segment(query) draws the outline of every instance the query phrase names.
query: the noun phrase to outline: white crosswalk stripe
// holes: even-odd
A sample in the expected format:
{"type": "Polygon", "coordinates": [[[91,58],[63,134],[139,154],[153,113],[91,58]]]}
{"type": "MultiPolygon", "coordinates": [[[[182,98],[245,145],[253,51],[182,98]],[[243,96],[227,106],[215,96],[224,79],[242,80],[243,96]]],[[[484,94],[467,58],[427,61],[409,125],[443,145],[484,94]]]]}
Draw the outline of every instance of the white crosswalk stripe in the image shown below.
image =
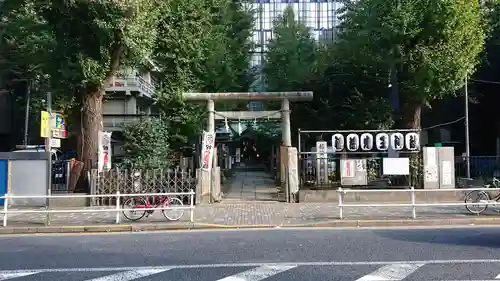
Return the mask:
{"type": "Polygon", "coordinates": [[[401,280],[417,270],[419,268],[425,264],[393,264],[391,265],[387,265],[382,267],[375,271],[356,280],[357,281],[384,281],[401,280]]]}
{"type": "Polygon", "coordinates": [[[263,266],[245,271],[232,276],[229,276],[217,281],[260,281],[269,277],[273,276],[277,274],[296,267],[297,266],[263,266]]]}
{"type": "Polygon", "coordinates": [[[500,260],[493,260],[489,262],[470,260],[468,264],[464,261],[454,263],[450,261],[434,262],[427,263],[423,261],[419,262],[412,261],[402,262],[324,262],[302,263],[284,263],[210,264],[146,267],[71,268],[14,270],[0,270],[0,281],[14,281],[37,280],[47,281],[58,280],[66,280],[99,281],[182,280],[219,281],[274,281],[314,279],[316,273],[318,278],[325,281],[329,278],[345,281],[389,281],[422,280],[444,281],[448,279],[458,281],[500,280],[500,275],[496,270],[500,271],[500,260]],[[461,271],[457,270],[457,266],[462,267],[461,271]],[[486,264],[490,270],[484,270],[486,264]],[[475,265],[479,266],[476,271],[475,265]]]}
{"type": "Polygon", "coordinates": [[[0,273],[0,281],[16,278],[21,277],[37,274],[39,272],[37,271],[29,271],[25,272],[21,272],[15,273],[16,272],[11,273],[5,272],[7,273],[0,273]]]}
{"type": "Polygon", "coordinates": [[[159,270],[151,269],[144,269],[146,270],[141,270],[127,271],[114,274],[88,280],[89,281],[129,281],[148,276],[156,274],[167,271],[168,269],[159,270]]]}

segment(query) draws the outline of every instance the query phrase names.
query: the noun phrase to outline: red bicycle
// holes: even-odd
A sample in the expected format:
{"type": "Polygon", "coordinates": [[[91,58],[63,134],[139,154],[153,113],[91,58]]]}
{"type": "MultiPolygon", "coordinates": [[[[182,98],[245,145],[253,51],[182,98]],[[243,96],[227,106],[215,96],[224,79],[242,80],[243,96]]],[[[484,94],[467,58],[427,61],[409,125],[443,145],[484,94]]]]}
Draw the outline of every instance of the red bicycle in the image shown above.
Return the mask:
{"type": "Polygon", "coordinates": [[[152,198],[152,202],[150,202],[149,198],[133,197],[127,199],[123,204],[123,209],[135,209],[133,210],[123,210],[123,215],[129,220],[133,221],[137,221],[144,217],[144,216],[148,217],[149,215],[153,214],[155,210],[143,210],[149,208],[153,208],[168,207],[176,209],[167,209],[161,210],[163,215],[169,220],[176,221],[180,219],[184,213],[184,209],[179,209],[174,207],[183,207],[183,202],[179,198],[167,196],[156,196],[152,198]],[[137,216],[135,217],[132,216],[137,214],[137,216]]]}

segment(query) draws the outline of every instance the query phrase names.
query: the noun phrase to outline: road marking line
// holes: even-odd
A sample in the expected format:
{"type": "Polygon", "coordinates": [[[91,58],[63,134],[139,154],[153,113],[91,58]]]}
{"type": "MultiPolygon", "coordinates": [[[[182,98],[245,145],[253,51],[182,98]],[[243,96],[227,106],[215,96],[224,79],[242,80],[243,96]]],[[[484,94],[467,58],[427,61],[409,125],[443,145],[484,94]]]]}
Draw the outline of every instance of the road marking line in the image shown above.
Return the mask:
{"type": "Polygon", "coordinates": [[[125,267],[105,267],[83,268],[48,268],[40,269],[18,270],[0,270],[0,274],[15,273],[22,273],[35,271],[39,273],[46,272],[88,272],[111,271],[123,271],[146,270],[159,270],[182,269],[215,268],[244,267],[277,266],[346,266],[369,265],[379,265],[381,266],[393,264],[457,264],[480,263],[500,263],[500,259],[470,259],[468,260],[431,260],[409,261],[348,261],[344,262],[340,261],[318,262],[293,262],[271,263],[236,263],[214,264],[199,264],[177,265],[151,266],[125,267]]]}
{"type": "Polygon", "coordinates": [[[158,269],[158,270],[151,269],[149,270],[141,270],[127,271],[114,274],[96,278],[87,280],[88,281],[128,281],[156,274],[167,271],[168,270],[162,270],[158,269]]]}
{"type": "Polygon", "coordinates": [[[401,280],[417,270],[419,268],[425,264],[390,264],[392,265],[387,265],[380,268],[375,271],[356,280],[357,281],[382,281],[401,280]]]}
{"type": "Polygon", "coordinates": [[[496,276],[495,279],[500,279],[500,274],[496,276]]]}
{"type": "Polygon", "coordinates": [[[0,271],[0,280],[6,280],[14,278],[22,277],[32,275],[39,273],[40,272],[34,271],[25,271],[27,272],[11,273],[1,273],[0,271]]]}
{"type": "Polygon", "coordinates": [[[277,274],[296,267],[297,266],[276,266],[271,265],[267,266],[263,266],[255,268],[230,276],[217,280],[220,281],[259,281],[268,278],[277,274]]]}

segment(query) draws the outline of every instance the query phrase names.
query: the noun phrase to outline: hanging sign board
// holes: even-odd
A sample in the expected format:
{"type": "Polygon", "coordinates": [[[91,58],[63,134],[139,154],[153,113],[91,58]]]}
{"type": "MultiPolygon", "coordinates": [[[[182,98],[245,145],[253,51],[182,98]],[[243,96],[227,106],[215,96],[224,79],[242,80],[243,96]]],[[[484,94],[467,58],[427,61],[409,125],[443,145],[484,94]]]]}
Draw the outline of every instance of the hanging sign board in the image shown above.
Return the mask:
{"type": "Polygon", "coordinates": [[[99,131],[98,134],[98,156],[99,154],[98,163],[98,168],[99,172],[102,172],[103,170],[107,170],[111,169],[111,158],[112,154],[111,143],[111,132],[105,132],[99,131]]]}
{"type": "Polygon", "coordinates": [[[203,134],[202,149],[201,156],[202,154],[201,169],[206,171],[210,171],[212,167],[212,161],[214,151],[215,139],[215,133],[207,132],[205,131],[203,134]]]}

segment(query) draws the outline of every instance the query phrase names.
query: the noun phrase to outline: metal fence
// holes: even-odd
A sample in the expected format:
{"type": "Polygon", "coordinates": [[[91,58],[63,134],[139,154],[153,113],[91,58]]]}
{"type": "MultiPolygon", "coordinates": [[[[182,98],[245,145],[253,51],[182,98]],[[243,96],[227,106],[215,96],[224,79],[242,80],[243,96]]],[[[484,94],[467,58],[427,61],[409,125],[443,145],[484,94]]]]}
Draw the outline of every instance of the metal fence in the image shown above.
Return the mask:
{"type": "Polygon", "coordinates": [[[70,172],[70,160],[58,160],[52,162],[52,178],[51,183],[52,187],[52,191],[57,192],[69,192],[70,172]]]}
{"type": "MultiPolygon", "coordinates": [[[[91,195],[97,195],[91,199],[91,205],[105,205],[114,204],[112,198],[100,195],[116,194],[117,191],[123,194],[138,193],[142,194],[149,193],[186,193],[192,190],[196,190],[197,179],[190,170],[170,169],[163,169],[143,171],[144,170],[126,170],[114,169],[109,171],[99,172],[95,168],[88,173],[90,183],[91,195]]],[[[189,200],[188,196],[181,196],[179,197],[185,204],[189,200]]]]}
{"type": "Polygon", "coordinates": [[[370,154],[365,155],[361,154],[349,155],[342,155],[330,153],[327,154],[327,167],[328,181],[321,180],[317,178],[318,173],[317,169],[318,165],[317,161],[319,160],[317,152],[300,152],[299,157],[300,189],[336,189],[341,186],[340,159],[366,159],[366,166],[368,181],[367,186],[378,186],[382,187],[418,185],[421,179],[422,171],[421,165],[422,161],[421,154],[411,153],[400,153],[400,157],[408,157],[413,154],[413,161],[410,162],[410,176],[384,176],[382,168],[383,160],[387,155],[381,156],[370,154]]]}
{"type": "MultiPolygon", "coordinates": [[[[500,203],[495,200],[481,200],[472,204],[463,202],[449,202],[427,203],[418,203],[416,197],[416,193],[421,192],[456,192],[458,189],[415,189],[413,186],[408,189],[399,189],[395,190],[391,189],[374,189],[366,190],[344,189],[340,188],[337,189],[338,195],[339,219],[344,219],[344,209],[350,207],[393,207],[412,207],[412,218],[417,219],[417,207],[442,206],[468,206],[475,205],[473,206],[496,205],[500,203]],[[344,204],[344,196],[348,193],[362,193],[364,192],[376,192],[380,193],[395,192],[402,192],[409,193],[410,199],[408,203],[388,203],[380,202],[382,203],[352,204],[344,204]]],[[[458,190],[468,192],[475,191],[485,191],[487,192],[500,191],[500,188],[482,187],[478,187],[476,188],[467,188],[460,189],[458,190]]]]}
{"type": "Polygon", "coordinates": [[[125,208],[122,205],[122,197],[128,198],[131,197],[143,197],[170,196],[179,198],[184,197],[189,198],[189,206],[182,206],[170,205],[168,206],[162,205],[155,207],[154,206],[150,207],[144,206],[139,209],[142,211],[165,210],[190,210],[190,222],[194,222],[194,191],[190,190],[189,192],[177,193],[151,193],[129,194],[121,194],[118,190],[115,194],[97,195],[85,195],[81,194],[63,195],[54,196],[50,195],[26,196],[17,196],[6,194],[0,197],[4,202],[3,209],[0,213],[3,214],[3,226],[6,227],[8,222],[8,214],[18,213],[43,213],[47,214],[46,224],[50,225],[50,213],[73,213],[116,212],[116,217],[115,221],[118,225],[121,221],[121,213],[124,211],[137,211],[137,208],[125,208]],[[100,198],[113,198],[115,208],[111,209],[105,209],[101,208],[93,209],[58,209],[56,210],[47,208],[45,209],[21,209],[9,210],[8,206],[11,199],[37,199],[44,198],[48,200],[52,198],[65,198],[89,198],[93,199],[100,198]]]}
{"type": "MultiPolygon", "coordinates": [[[[494,177],[500,177],[500,156],[471,156],[470,160],[471,178],[481,179],[486,179],[494,177]]],[[[467,174],[466,169],[466,157],[455,157],[455,169],[457,177],[466,177],[467,174]]]]}

